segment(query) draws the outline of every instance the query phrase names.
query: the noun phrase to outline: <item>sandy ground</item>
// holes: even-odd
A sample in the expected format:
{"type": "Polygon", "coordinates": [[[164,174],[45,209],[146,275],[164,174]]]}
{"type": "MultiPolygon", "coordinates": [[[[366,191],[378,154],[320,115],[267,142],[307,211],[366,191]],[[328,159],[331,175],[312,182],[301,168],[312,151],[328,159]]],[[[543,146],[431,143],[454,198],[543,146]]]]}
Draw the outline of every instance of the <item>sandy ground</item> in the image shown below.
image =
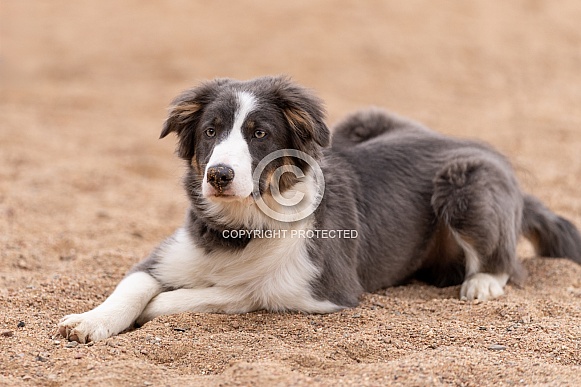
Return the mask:
{"type": "Polygon", "coordinates": [[[459,1],[211,1],[7,1],[0,1],[0,385],[344,385],[581,385],[581,267],[568,261],[536,259],[524,243],[519,251],[531,275],[523,288],[509,285],[505,296],[495,301],[477,304],[457,301],[458,287],[439,289],[416,283],[363,296],[360,307],[329,315],[277,314],[259,312],[241,315],[185,314],[158,318],[139,329],[90,345],[72,345],[54,334],[57,321],[65,314],[85,311],[101,303],[129,268],[181,223],[187,204],[179,183],[183,167],[173,154],[174,139],[157,140],[168,104],[176,93],[202,80],[219,76],[247,79],[258,75],[286,73],[317,92],[327,103],[330,124],[356,108],[371,105],[387,107],[446,133],[488,141],[512,157],[525,188],[581,227],[581,5],[577,0],[459,1]]]}

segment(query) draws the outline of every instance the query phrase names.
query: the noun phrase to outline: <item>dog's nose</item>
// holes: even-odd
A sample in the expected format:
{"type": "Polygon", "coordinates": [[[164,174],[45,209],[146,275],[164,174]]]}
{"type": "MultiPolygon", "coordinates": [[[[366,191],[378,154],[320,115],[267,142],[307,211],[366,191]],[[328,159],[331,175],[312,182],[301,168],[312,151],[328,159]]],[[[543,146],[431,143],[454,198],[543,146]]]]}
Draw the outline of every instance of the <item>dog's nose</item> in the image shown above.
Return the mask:
{"type": "Polygon", "coordinates": [[[235,174],[233,169],[223,164],[219,164],[208,168],[207,173],[207,182],[211,184],[215,188],[220,191],[226,187],[234,178],[235,174]]]}

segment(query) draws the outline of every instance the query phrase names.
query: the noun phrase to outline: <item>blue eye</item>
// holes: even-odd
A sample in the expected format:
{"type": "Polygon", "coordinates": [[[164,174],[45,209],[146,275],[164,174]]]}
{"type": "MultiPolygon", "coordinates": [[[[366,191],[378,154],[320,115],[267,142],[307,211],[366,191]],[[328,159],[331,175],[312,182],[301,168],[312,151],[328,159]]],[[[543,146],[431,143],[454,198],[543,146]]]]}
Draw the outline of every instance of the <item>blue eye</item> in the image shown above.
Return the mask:
{"type": "Polygon", "coordinates": [[[204,131],[204,132],[207,137],[213,137],[217,134],[216,133],[215,129],[211,128],[209,128],[204,131]]]}
{"type": "Polygon", "coordinates": [[[254,133],[254,137],[258,139],[264,138],[267,134],[265,131],[261,130],[256,130],[254,133]]]}

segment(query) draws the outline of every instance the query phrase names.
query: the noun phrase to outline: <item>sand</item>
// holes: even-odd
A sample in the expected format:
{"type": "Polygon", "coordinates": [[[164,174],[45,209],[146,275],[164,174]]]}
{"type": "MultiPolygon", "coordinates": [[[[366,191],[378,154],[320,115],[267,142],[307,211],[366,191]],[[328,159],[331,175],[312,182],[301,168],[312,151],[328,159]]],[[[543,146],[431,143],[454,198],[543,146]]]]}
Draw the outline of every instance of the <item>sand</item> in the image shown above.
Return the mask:
{"type": "Polygon", "coordinates": [[[371,105],[385,107],[422,122],[441,132],[490,142],[513,160],[524,188],[581,227],[581,6],[577,0],[549,1],[297,1],[287,2],[249,1],[51,1],[3,1],[0,10],[0,385],[350,385],[581,385],[581,266],[566,260],[536,258],[526,242],[518,250],[530,275],[522,288],[510,284],[502,298],[482,304],[458,301],[459,287],[440,289],[417,283],[363,295],[359,307],[328,315],[280,314],[261,311],[242,315],[184,314],[157,318],[139,329],[88,345],[75,345],[56,335],[56,324],[63,315],[93,308],[105,299],[125,272],[181,224],[188,203],[179,183],[184,167],[174,154],[175,138],[158,139],[168,104],[176,94],[197,82],[219,76],[245,79],[266,74],[287,74],[316,91],[326,102],[331,124],[355,109],[371,105]]]}

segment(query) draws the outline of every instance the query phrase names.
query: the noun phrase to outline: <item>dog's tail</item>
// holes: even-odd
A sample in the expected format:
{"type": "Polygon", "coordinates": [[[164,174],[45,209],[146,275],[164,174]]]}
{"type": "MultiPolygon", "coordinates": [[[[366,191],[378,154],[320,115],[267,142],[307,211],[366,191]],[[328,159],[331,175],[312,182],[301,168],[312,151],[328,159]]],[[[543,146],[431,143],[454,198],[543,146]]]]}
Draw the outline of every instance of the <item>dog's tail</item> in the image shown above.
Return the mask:
{"type": "Polygon", "coordinates": [[[336,149],[349,149],[356,145],[373,139],[382,135],[391,133],[398,130],[412,130],[421,128],[421,125],[398,116],[398,115],[376,107],[366,109],[354,112],[335,125],[333,129],[332,147],[336,149]]]}
{"type": "Polygon", "coordinates": [[[581,235],[578,229],[568,220],[554,213],[536,198],[530,195],[525,195],[524,200],[523,220],[522,225],[523,234],[533,245],[538,255],[544,257],[556,257],[569,258],[581,265],[581,235]]]}

